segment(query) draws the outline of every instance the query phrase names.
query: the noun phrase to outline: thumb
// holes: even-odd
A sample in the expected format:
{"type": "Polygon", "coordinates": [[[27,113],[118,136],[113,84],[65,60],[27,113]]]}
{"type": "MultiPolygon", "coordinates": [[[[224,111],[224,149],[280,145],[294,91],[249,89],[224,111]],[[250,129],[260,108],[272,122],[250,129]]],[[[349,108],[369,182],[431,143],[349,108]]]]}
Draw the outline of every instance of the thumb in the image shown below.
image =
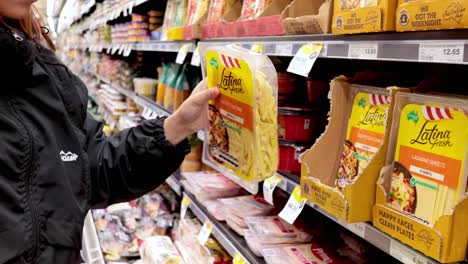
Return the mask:
{"type": "Polygon", "coordinates": [[[194,95],[193,102],[194,104],[201,105],[207,104],[209,100],[212,100],[216,98],[219,94],[219,89],[217,88],[212,88],[208,89],[201,91],[194,95]]]}

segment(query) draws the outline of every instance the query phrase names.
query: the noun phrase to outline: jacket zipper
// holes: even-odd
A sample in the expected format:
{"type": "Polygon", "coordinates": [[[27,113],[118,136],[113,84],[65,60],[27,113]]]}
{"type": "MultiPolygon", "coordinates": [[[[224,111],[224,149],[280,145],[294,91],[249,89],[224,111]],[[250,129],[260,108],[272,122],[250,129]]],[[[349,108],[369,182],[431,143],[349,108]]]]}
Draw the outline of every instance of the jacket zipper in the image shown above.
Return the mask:
{"type": "Polygon", "coordinates": [[[34,242],[31,259],[32,259],[31,263],[36,263],[36,257],[39,240],[39,231],[36,212],[34,207],[33,202],[31,191],[30,181],[32,168],[33,164],[34,147],[34,143],[31,131],[21,119],[19,115],[9,100],[7,103],[10,109],[10,113],[24,128],[27,133],[29,142],[29,155],[28,166],[26,174],[26,192],[28,200],[28,204],[30,208],[31,216],[31,220],[33,228],[33,235],[35,240],[34,242]]]}

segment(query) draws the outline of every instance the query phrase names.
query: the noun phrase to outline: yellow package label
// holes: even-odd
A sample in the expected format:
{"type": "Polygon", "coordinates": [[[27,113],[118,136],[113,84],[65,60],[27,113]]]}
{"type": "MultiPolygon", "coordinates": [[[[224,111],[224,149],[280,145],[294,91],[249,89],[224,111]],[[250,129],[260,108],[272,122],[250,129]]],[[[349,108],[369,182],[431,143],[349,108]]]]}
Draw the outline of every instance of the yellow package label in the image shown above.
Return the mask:
{"type": "Polygon", "coordinates": [[[425,225],[411,219],[400,213],[394,211],[381,205],[375,205],[373,212],[373,225],[379,229],[385,232],[416,249],[428,254],[431,258],[439,259],[441,250],[442,242],[439,233],[425,225]]]}
{"type": "Polygon", "coordinates": [[[401,111],[395,155],[392,173],[391,187],[388,197],[388,202],[394,207],[405,212],[409,213],[426,224],[433,224],[440,216],[451,214],[454,207],[459,201],[466,188],[466,180],[463,175],[467,152],[468,138],[468,120],[466,112],[452,108],[417,104],[408,104],[401,111]]]}
{"type": "Polygon", "coordinates": [[[332,24],[332,30],[334,34],[359,33],[371,32],[375,32],[382,31],[382,21],[383,17],[381,8],[377,6],[373,7],[360,8],[349,11],[338,12],[334,17],[332,24]]]}
{"type": "Polygon", "coordinates": [[[341,190],[346,186],[355,182],[383,144],[386,128],[387,110],[389,106],[390,97],[387,95],[360,92],[355,97],[353,101],[351,115],[349,120],[346,139],[342,155],[340,161],[336,183],[337,187],[341,190]]]}
{"type": "Polygon", "coordinates": [[[310,180],[301,180],[302,193],[305,198],[306,196],[308,200],[324,209],[333,215],[343,220],[347,219],[348,206],[342,194],[320,183],[310,180]]]}
{"type": "Polygon", "coordinates": [[[447,29],[464,28],[468,27],[468,16],[467,12],[468,4],[468,0],[452,0],[450,1],[413,1],[400,5],[397,11],[396,29],[399,31],[407,31],[430,30],[447,29]]]}
{"type": "Polygon", "coordinates": [[[273,175],[276,171],[278,160],[276,101],[272,94],[272,88],[261,72],[252,72],[248,64],[240,58],[208,50],[206,54],[206,68],[208,87],[218,87],[221,95],[214,101],[210,103],[209,110],[210,129],[208,134],[209,146],[208,150],[212,160],[230,169],[237,175],[245,180],[261,180],[273,175]]]}

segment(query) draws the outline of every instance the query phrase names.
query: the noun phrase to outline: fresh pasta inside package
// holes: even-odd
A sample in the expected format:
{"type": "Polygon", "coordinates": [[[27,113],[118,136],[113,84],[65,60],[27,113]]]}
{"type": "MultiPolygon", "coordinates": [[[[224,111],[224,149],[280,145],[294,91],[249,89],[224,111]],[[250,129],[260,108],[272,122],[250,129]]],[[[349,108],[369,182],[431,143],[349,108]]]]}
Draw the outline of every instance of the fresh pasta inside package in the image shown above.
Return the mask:
{"type": "Polygon", "coordinates": [[[223,171],[228,177],[249,182],[256,183],[275,174],[278,163],[277,118],[277,80],[275,68],[267,56],[252,52],[246,49],[232,45],[206,45],[200,47],[203,60],[203,73],[209,87],[218,87],[221,95],[209,105],[209,126],[205,142],[204,161],[210,165],[223,171]]]}

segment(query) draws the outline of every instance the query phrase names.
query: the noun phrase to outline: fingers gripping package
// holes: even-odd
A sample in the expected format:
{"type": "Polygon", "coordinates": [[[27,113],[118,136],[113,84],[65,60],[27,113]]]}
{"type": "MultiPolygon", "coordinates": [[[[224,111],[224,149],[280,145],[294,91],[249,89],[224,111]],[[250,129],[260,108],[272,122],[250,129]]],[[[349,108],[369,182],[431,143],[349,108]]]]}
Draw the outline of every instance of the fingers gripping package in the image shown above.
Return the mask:
{"type": "Polygon", "coordinates": [[[255,193],[258,187],[257,183],[273,175],[278,167],[277,116],[277,80],[275,68],[267,56],[253,52],[234,45],[201,45],[200,48],[203,60],[203,74],[209,88],[218,87],[220,91],[220,96],[209,104],[209,119],[210,123],[207,133],[208,137],[205,141],[204,162],[218,170],[250,191],[255,193]]]}

